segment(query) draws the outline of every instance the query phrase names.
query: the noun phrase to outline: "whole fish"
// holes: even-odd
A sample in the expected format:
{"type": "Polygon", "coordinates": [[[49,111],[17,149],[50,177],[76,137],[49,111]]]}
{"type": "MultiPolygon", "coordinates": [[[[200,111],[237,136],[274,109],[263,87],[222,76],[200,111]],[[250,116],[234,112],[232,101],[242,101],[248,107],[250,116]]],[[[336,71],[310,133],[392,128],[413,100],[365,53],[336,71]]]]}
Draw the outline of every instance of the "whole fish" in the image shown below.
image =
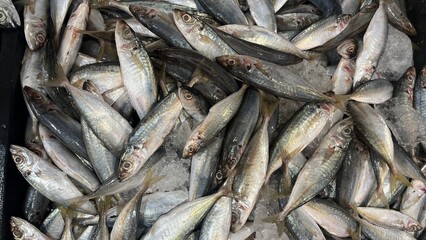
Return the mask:
{"type": "Polygon", "coordinates": [[[202,122],[193,130],[186,143],[182,154],[183,158],[188,158],[192,156],[196,153],[203,147],[207,145],[229,122],[236,113],[241,104],[243,97],[245,92],[248,87],[247,85],[243,85],[240,90],[232,94],[218,103],[211,107],[208,114],[202,122]]]}
{"type": "Polygon", "coordinates": [[[292,73],[281,66],[263,60],[257,59],[253,57],[240,55],[231,55],[225,56],[217,57],[217,62],[245,82],[255,87],[273,94],[278,97],[282,97],[294,100],[309,102],[334,102],[333,98],[325,95],[315,89],[315,87],[305,80],[297,75],[292,73]]]}
{"type": "Polygon", "coordinates": [[[24,28],[25,38],[27,42],[29,48],[33,51],[40,49],[44,44],[47,38],[47,24],[49,13],[49,0],[43,0],[41,1],[35,1],[29,4],[24,6],[24,28]]]}
{"type": "Polygon", "coordinates": [[[22,25],[21,24],[20,17],[11,0],[4,0],[0,2],[0,26],[3,28],[15,28],[22,25]]]}
{"type": "Polygon", "coordinates": [[[13,237],[15,240],[28,239],[51,240],[51,238],[42,233],[42,232],[30,223],[25,220],[18,217],[11,216],[10,221],[10,227],[13,237]]]}
{"type": "Polygon", "coordinates": [[[120,62],[121,77],[129,95],[133,107],[136,111],[140,119],[143,119],[153,106],[157,99],[158,92],[157,85],[152,65],[147,53],[142,45],[129,26],[123,21],[118,21],[116,26],[115,35],[115,39],[117,46],[117,50],[120,62]]]}
{"type": "Polygon", "coordinates": [[[145,118],[143,118],[135,128],[126,145],[123,153],[120,159],[118,173],[120,180],[125,180],[135,175],[156,150],[163,144],[165,138],[173,128],[178,117],[182,109],[182,105],[176,93],[171,93],[153,108],[145,118]]]}
{"type": "MultiPolygon", "coordinates": [[[[70,199],[77,197],[83,196],[83,195],[64,173],[55,167],[55,166],[23,147],[11,145],[10,151],[11,151],[13,159],[18,169],[24,177],[32,186],[46,197],[52,201],[60,204],[66,206],[70,204],[70,199]]],[[[76,207],[76,210],[86,212],[92,214],[96,214],[96,210],[90,202],[86,202],[81,205],[76,207]]]]}
{"type": "Polygon", "coordinates": [[[387,41],[388,31],[388,22],[384,5],[384,4],[381,0],[379,7],[376,11],[369,24],[365,34],[363,38],[363,46],[356,60],[356,67],[354,79],[354,86],[356,86],[362,82],[370,80],[374,72],[380,58],[384,50],[387,41]]]}
{"type": "Polygon", "coordinates": [[[87,23],[89,15],[89,5],[87,0],[84,0],[72,14],[68,22],[58,50],[57,56],[58,62],[62,68],[64,73],[68,74],[72,67],[77,56],[78,51],[76,51],[80,48],[84,34],[78,33],[78,30],[85,30],[87,23]]]}
{"type": "Polygon", "coordinates": [[[414,36],[418,33],[417,32],[413,25],[407,17],[406,15],[401,8],[396,0],[387,0],[383,1],[387,16],[389,23],[397,29],[405,33],[410,36],[414,36]]]}
{"type": "Polygon", "coordinates": [[[409,240],[413,240],[416,238],[412,237],[408,232],[398,230],[380,227],[370,223],[367,221],[359,218],[358,222],[360,223],[362,232],[368,237],[372,239],[382,240],[393,239],[409,240]]]}
{"type": "Polygon", "coordinates": [[[335,124],[333,128],[328,133],[323,141],[309,160],[305,164],[298,176],[290,195],[289,200],[283,211],[279,213],[278,218],[279,221],[284,220],[289,213],[310,200],[322,190],[328,183],[332,181],[341,165],[347,149],[352,138],[352,131],[353,123],[351,118],[347,118],[335,124]]]}

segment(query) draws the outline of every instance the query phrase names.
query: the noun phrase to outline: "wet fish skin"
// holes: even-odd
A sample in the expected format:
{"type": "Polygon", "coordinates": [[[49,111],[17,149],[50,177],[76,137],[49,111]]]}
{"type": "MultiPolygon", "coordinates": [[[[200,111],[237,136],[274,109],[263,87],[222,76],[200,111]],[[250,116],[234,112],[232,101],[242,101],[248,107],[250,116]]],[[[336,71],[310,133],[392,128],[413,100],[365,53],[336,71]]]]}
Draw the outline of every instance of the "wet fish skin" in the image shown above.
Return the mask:
{"type": "Polygon", "coordinates": [[[121,156],[118,171],[119,179],[123,181],[130,178],[136,174],[151,156],[163,143],[165,138],[173,128],[177,120],[182,109],[182,105],[176,93],[175,92],[170,94],[154,107],[145,118],[141,120],[134,130],[129,139],[121,156]]]}
{"type": "Polygon", "coordinates": [[[37,190],[30,186],[27,191],[25,199],[24,208],[24,218],[28,220],[27,221],[36,226],[40,226],[43,222],[44,218],[48,211],[48,206],[50,202],[50,200],[46,198],[40,193],[37,190]]]}
{"type": "Polygon", "coordinates": [[[384,240],[389,239],[413,240],[416,239],[413,237],[408,233],[404,231],[401,231],[393,229],[383,228],[372,224],[365,220],[361,219],[360,218],[359,223],[360,223],[362,232],[368,237],[372,239],[384,240]]]}
{"type": "Polygon", "coordinates": [[[11,0],[5,0],[0,3],[0,26],[3,28],[15,28],[22,25],[21,24],[20,17],[11,0]]]}
{"type": "Polygon", "coordinates": [[[175,208],[169,212],[161,216],[156,222],[142,238],[143,240],[158,239],[185,239],[206,215],[211,208],[214,204],[225,192],[220,191],[216,193],[205,197],[197,199],[193,201],[184,203],[175,208]]]}
{"type": "Polygon", "coordinates": [[[40,1],[36,1],[24,6],[24,28],[25,38],[27,42],[29,48],[33,51],[40,49],[44,44],[47,38],[47,22],[49,14],[49,0],[44,0],[40,1]]]}
{"type": "Polygon", "coordinates": [[[240,90],[230,95],[226,98],[211,107],[208,114],[204,120],[193,130],[190,136],[185,145],[182,156],[184,158],[188,158],[192,156],[209,143],[229,122],[236,113],[241,104],[243,97],[245,92],[248,87],[247,85],[243,85],[240,90]]]}
{"type": "Polygon", "coordinates": [[[378,226],[399,230],[414,232],[418,231],[422,229],[418,221],[404,214],[399,212],[400,211],[379,208],[363,207],[357,207],[357,212],[366,220],[378,226]]]}
{"type": "Polygon", "coordinates": [[[264,94],[263,92],[262,97],[261,108],[260,108],[262,119],[260,125],[251,138],[236,168],[236,172],[233,181],[232,190],[233,194],[232,205],[232,212],[231,231],[236,232],[242,228],[246,222],[256,203],[263,185],[264,185],[267,172],[269,153],[269,140],[268,127],[269,121],[274,112],[278,102],[275,98],[264,94]],[[267,97],[272,97],[270,101],[267,97]]]}
{"type": "Polygon", "coordinates": [[[214,84],[227,94],[230,94],[234,92],[238,91],[239,87],[233,79],[233,76],[228,72],[217,64],[201,54],[195,51],[186,49],[172,48],[167,48],[163,49],[159,49],[155,51],[156,55],[167,63],[172,64],[176,64],[180,66],[193,72],[199,69],[201,73],[206,74],[209,79],[211,79],[214,84]]]}
{"type": "Polygon", "coordinates": [[[40,122],[42,124],[54,133],[54,135],[72,151],[81,157],[87,159],[88,157],[84,144],[81,133],[81,125],[76,121],[67,115],[63,112],[54,104],[46,97],[31,87],[25,86],[23,90],[26,98],[29,103],[31,108],[40,122]]]}
{"type": "Polygon", "coordinates": [[[204,196],[211,188],[219,159],[220,157],[220,153],[222,149],[222,145],[224,134],[221,133],[209,144],[203,148],[198,152],[192,156],[189,183],[189,195],[188,200],[191,201],[200,197],[204,196]]]}
{"type": "Polygon", "coordinates": [[[328,183],[332,181],[341,165],[347,149],[352,138],[352,133],[353,123],[351,118],[347,118],[335,124],[326,136],[323,141],[311,157],[305,164],[298,176],[290,195],[289,200],[283,211],[279,213],[278,220],[281,221],[285,219],[288,214],[305,203],[310,200],[322,190],[328,183]]]}
{"type": "Polygon", "coordinates": [[[148,55],[144,48],[132,30],[124,21],[118,21],[115,30],[115,37],[120,64],[121,76],[130,98],[133,107],[136,111],[140,119],[143,119],[145,115],[149,112],[157,100],[158,94],[157,84],[153,69],[153,67],[148,55]]]}
{"type": "Polygon", "coordinates": [[[347,210],[338,205],[331,201],[323,200],[318,198],[314,198],[305,204],[303,208],[321,227],[334,236],[343,238],[355,236],[358,229],[358,225],[356,221],[347,210]]]}
{"type": "Polygon", "coordinates": [[[307,50],[315,48],[321,46],[326,43],[331,39],[335,37],[341,33],[348,25],[352,17],[351,15],[344,14],[342,15],[332,16],[328,18],[322,20],[313,24],[309,27],[304,30],[295,37],[291,41],[295,46],[302,50],[307,50]]]}
{"type": "Polygon", "coordinates": [[[332,15],[333,14],[340,14],[342,10],[340,5],[337,0],[309,0],[310,2],[320,9],[325,17],[328,17],[332,15]]]}
{"type": "Polygon", "coordinates": [[[347,154],[340,170],[340,174],[337,180],[338,189],[337,194],[338,204],[349,209],[353,206],[360,206],[366,203],[376,185],[375,177],[373,167],[370,158],[370,150],[358,140],[354,138],[349,146],[347,154]]]}
{"type": "Polygon", "coordinates": [[[201,228],[201,231],[199,239],[202,240],[208,240],[212,239],[219,240],[227,240],[230,232],[231,218],[232,217],[231,204],[232,198],[225,196],[223,196],[215,203],[208,213],[203,221],[201,228]]]}
{"type": "Polygon", "coordinates": [[[308,82],[297,75],[292,73],[281,66],[263,60],[248,56],[242,55],[231,55],[227,56],[216,57],[216,61],[226,69],[246,83],[252,86],[270,93],[276,96],[304,102],[333,102],[334,100],[330,97],[323,94],[317,90],[308,82]]]}
{"type": "Polygon", "coordinates": [[[64,73],[68,74],[72,67],[75,60],[77,56],[78,51],[75,49],[79,49],[81,45],[84,34],[78,33],[78,30],[85,30],[88,21],[90,8],[89,10],[88,0],[84,0],[72,14],[68,22],[58,50],[57,57],[59,65],[62,67],[64,73]]]}
{"type": "Polygon", "coordinates": [[[386,44],[388,33],[388,22],[383,2],[381,2],[379,6],[371,20],[365,33],[363,39],[363,46],[356,60],[356,69],[354,79],[354,87],[364,81],[368,81],[372,76],[378,63],[379,59],[383,52],[386,44]]]}
{"type": "Polygon", "coordinates": [[[340,0],[340,4],[342,11],[343,14],[348,14],[355,15],[357,12],[360,6],[361,2],[359,1],[344,0],[340,0]]]}
{"type": "Polygon", "coordinates": [[[397,170],[394,163],[394,151],[392,137],[391,133],[389,129],[386,124],[385,120],[378,114],[379,113],[367,104],[363,103],[358,103],[350,101],[348,104],[348,109],[352,116],[354,120],[355,125],[355,129],[357,130],[362,141],[379,155],[388,165],[395,176],[397,174],[397,170]]]}
{"type": "Polygon", "coordinates": [[[46,150],[52,161],[55,165],[69,176],[78,182],[90,191],[94,191],[98,187],[100,183],[98,179],[91,169],[84,165],[81,160],[70,151],[62,144],[55,137],[48,129],[40,125],[39,128],[40,137],[46,150]]]}
{"type": "Polygon", "coordinates": [[[77,69],[71,72],[68,77],[70,83],[79,88],[82,88],[84,81],[90,80],[99,89],[100,93],[104,93],[108,90],[116,88],[122,86],[123,82],[121,78],[121,73],[119,64],[115,63],[107,63],[102,62],[98,63],[88,64],[77,69]]]}
{"type": "Polygon", "coordinates": [[[173,12],[174,21],[177,27],[182,34],[191,45],[195,49],[208,58],[214,60],[215,57],[228,54],[235,54],[235,51],[224,41],[217,35],[209,25],[205,23],[197,17],[187,12],[176,9],[173,12]]]}
{"type": "Polygon", "coordinates": [[[408,187],[403,194],[402,197],[400,208],[400,212],[406,215],[411,217],[416,220],[420,222],[421,213],[423,210],[424,203],[426,202],[425,188],[425,184],[423,182],[416,180],[412,180],[412,186],[408,187]]]}
{"type": "Polygon", "coordinates": [[[128,8],[134,17],[151,31],[159,37],[165,40],[168,44],[172,46],[181,48],[192,49],[191,45],[188,43],[184,37],[173,23],[173,17],[161,11],[161,9],[147,7],[134,5],[132,5],[128,8]]]}
{"type": "MultiPolygon", "coordinates": [[[[385,79],[375,79],[377,80],[364,82],[360,84],[353,90],[351,94],[345,95],[341,97],[343,98],[350,99],[359,102],[367,103],[372,104],[379,104],[383,103],[392,98],[394,92],[394,88],[393,84],[389,81],[385,79]]],[[[341,98],[339,96],[335,98],[341,98]]]]}
{"type": "Polygon", "coordinates": [[[239,7],[233,0],[220,1],[214,0],[199,0],[198,2],[208,13],[216,18],[221,22],[225,24],[243,24],[247,25],[248,21],[239,7]]]}
{"type": "MultiPolygon", "coordinates": [[[[11,151],[13,159],[18,169],[27,181],[36,189],[46,197],[52,201],[60,204],[66,206],[71,203],[69,200],[75,197],[83,196],[83,194],[79,191],[65,174],[50,163],[23,147],[11,145],[10,151],[11,151]],[[64,189],[68,189],[65,192],[64,189]]],[[[96,214],[96,210],[90,202],[86,202],[81,205],[76,207],[76,210],[86,212],[92,214],[96,214]]]]}
{"type": "Polygon", "coordinates": [[[268,180],[274,172],[284,164],[285,172],[287,167],[289,167],[289,161],[299,153],[319,134],[326,124],[330,114],[329,109],[325,104],[319,106],[313,102],[309,104],[305,104],[289,121],[285,129],[278,135],[276,142],[272,148],[271,158],[270,159],[266,179],[268,180]]]}
{"type": "Polygon", "coordinates": [[[256,90],[249,88],[246,93],[239,109],[235,116],[228,126],[223,145],[222,155],[219,161],[217,171],[214,176],[215,176],[213,185],[217,186],[224,181],[235,167],[241,158],[250,138],[252,135],[259,116],[260,105],[258,92],[256,90]]]}
{"type": "Polygon", "coordinates": [[[389,23],[397,29],[405,33],[410,36],[414,36],[418,33],[414,27],[401,8],[396,0],[385,0],[384,3],[385,8],[389,23]]]}
{"type": "Polygon", "coordinates": [[[271,48],[261,45],[240,39],[224,32],[218,29],[214,29],[215,32],[228,44],[235,50],[238,54],[251,56],[280,65],[287,65],[294,64],[298,63],[302,61],[301,57],[292,54],[293,53],[289,53],[271,48]]]}
{"type": "Polygon", "coordinates": [[[269,1],[268,1],[247,0],[248,6],[249,6],[251,15],[258,26],[263,27],[272,31],[277,32],[277,23],[275,17],[275,13],[273,4],[269,1]]]}
{"type": "Polygon", "coordinates": [[[426,183],[426,178],[419,167],[416,164],[405,151],[395,140],[394,142],[394,156],[396,168],[405,176],[409,177],[409,178],[421,181],[425,183],[426,183]]]}
{"type": "Polygon", "coordinates": [[[298,30],[302,30],[311,25],[319,21],[322,18],[318,15],[313,13],[299,13],[295,12],[293,13],[281,13],[276,15],[277,27],[278,31],[298,30]]]}
{"type": "Polygon", "coordinates": [[[44,220],[41,226],[40,225],[40,230],[48,236],[54,239],[58,239],[61,237],[64,227],[65,223],[63,218],[58,208],[55,208],[44,220]]]}
{"type": "Polygon", "coordinates": [[[265,28],[253,25],[253,26],[240,25],[236,24],[232,24],[228,25],[224,25],[217,28],[218,29],[233,36],[249,42],[264,46],[279,51],[292,54],[298,57],[306,59],[310,59],[311,57],[296,47],[289,41],[280,35],[272,31],[265,28]]]}
{"type": "Polygon", "coordinates": [[[399,99],[395,101],[397,101],[401,103],[401,104],[405,104],[409,106],[413,106],[414,92],[414,88],[416,77],[416,71],[414,67],[409,67],[403,74],[397,83],[394,90],[393,97],[394,98],[399,99]]]}
{"type": "Polygon", "coordinates": [[[414,100],[413,105],[414,103],[414,108],[419,111],[422,116],[423,122],[424,123],[426,123],[426,67],[423,67],[420,72],[415,82],[414,93],[414,100]]]}
{"type": "Polygon", "coordinates": [[[10,219],[10,228],[14,239],[18,240],[21,239],[34,239],[47,240],[51,240],[51,238],[42,233],[42,232],[30,223],[25,220],[18,217],[12,216],[10,219]]]}

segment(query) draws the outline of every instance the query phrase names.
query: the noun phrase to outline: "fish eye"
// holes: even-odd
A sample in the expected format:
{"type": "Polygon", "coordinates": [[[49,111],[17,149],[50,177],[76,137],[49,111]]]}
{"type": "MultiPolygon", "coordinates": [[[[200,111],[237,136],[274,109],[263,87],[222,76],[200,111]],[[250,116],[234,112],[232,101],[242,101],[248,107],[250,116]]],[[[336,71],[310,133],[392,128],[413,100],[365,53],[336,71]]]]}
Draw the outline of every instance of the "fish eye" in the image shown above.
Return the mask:
{"type": "Polygon", "coordinates": [[[127,28],[123,31],[123,35],[126,37],[130,37],[131,35],[131,30],[128,28],[127,28]]]}
{"type": "Polygon", "coordinates": [[[186,91],[184,94],[184,98],[188,100],[192,100],[193,97],[192,94],[186,91]]]}
{"type": "Polygon", "coordinates": [[[130,170],[133,166],[133,164],[131,162],[127,161],[125,161],[122,165],[122,169],[126,171],[130,170]]]}
{"type": "Polygon", "coordinates": [[[222,173],[220,172],[222,171],[218,171],[215,176],[217,178],[215,179],[221,180],[223,177],[222,173]]]}
{"type": "Polygon", "coordinates": [[[3,11],[0,11],[0,22],[4,22],[6,20],[6,16],[3,11]]]}
{"type": "Polygon", "coordinates": [[[193,153],[195,149],[194,148],[192,145],[188,147],[188,151],[189,153],[193,153]]]}
{"type": "Polygon", "coordinates": [[[185,22],[190,22],[192,19],[192,17],[188,14],[187,13],[182,16],[182,20],[185,22]]]}
{"type": "Polygon", "coordinates": [[[352,132],[351,128],[348,127],[343,129],[343,134],[346,136],[350,136],[352,132]]]}
{"type": "Polygon", "coordinates": [[[36,36],[36,40],[40,43],[44,43],[45,42],[45,38],[44,34],[39,34],[36,36]]]}
{"type": "Polygon", "coordinates": [[[35,100],[42,100],[43,98],[43,96],[39,95],[41,94],[35,93],[33,96],[35,100]]]}
{"type": "Polygon", "coordinates": [[[24,158],[21,156],[16,156],[14,159],[14,160],[16,164],[20,164],[24,162],[24,158]]]}
{"type": "Polygon", "coordinates": [[[16,228],[14,229],[13,229],[12,233],[15,238],[19,239],[23,237],[23,232],[20,230],[16,228]]]}
{"type": "Polygon", "coordinates": [[[236,64],[236,60],[234,59],[229,59],[227,62],[229,66],[235,66],[236,64]]]}
{"type": "Polygon", "coordinates": [[[350,47],[347,49],[349,53],[355,52],[353,51],[355,50],[354,47],[350,47]]]}

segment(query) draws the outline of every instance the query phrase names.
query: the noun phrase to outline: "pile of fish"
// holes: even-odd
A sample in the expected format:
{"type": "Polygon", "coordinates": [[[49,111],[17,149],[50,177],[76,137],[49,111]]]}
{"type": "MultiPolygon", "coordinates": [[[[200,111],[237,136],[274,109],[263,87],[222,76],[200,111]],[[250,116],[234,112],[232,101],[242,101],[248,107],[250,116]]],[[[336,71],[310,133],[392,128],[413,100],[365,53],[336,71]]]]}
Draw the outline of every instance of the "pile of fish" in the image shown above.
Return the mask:
{"type": "MultiPolygon", "coordinates": [[[[13,161],[29,185],[23,215],[9,219],[14,239],[183,239],[268,239],[250,228],[254,221],[273,226],[278,239],[338,239],[426,239],[426,213],[426,67],[417,74],[413,66],[391,79],[376,71],[386,48],[389,32],[394,28],[403,35],[414,36],[416,31],[406,16],[404,0],[274,0],[219,1],[211,0],[120,1],[112,0],[23,0],[23,25],[27,46],[22,63],[21,84],[29,115],[24,145],[10,145],[13,161]],[[293,68],[302,64],[317,64],[322,61],[329,65],[328,89],[321,87],[315,74],[307,77],[293,68]],[[162,191],[154,186],[173,175],[178,176],[167,186],[183,185],[173,191],[162,191]],[[188,163],[189,175],[180,175],[176,162],[188,163]],[[278,208],[265,208],[259,200],[277,203],[278,208]],[[291,102],[298,110],[284,112],[291,102]],[[173,151],[175,159],[168,157],[173,151]]],[[[0,0],[0,25],[4,28],[21,26],[19,16],[10,0],[0,0]]]]}

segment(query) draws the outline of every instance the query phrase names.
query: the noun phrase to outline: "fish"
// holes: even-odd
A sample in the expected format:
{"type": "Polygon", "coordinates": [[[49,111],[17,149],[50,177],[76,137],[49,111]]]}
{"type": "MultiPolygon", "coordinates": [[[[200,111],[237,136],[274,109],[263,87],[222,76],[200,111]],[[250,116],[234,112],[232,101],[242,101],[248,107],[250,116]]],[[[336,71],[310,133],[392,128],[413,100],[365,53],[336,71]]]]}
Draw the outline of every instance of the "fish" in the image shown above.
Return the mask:
{"type": "Polygon", "coordinates": [[[231,218],[232,218],[231,204],[232,198],[225,196],[223,196],[215,203],[206,216],[201,226],[201,230],[199,240],[208,240],[212,239],[223,240],[227,240],[230,233],[231,218]]]}
{"type": "Polygon", "coordinates": [[[228,0],[220,2],[213,0],[199,0],[198,2],[202,7],[205,10],[211,15],[215,17],[219,21],[224,24],[243,24],[247,25],[248,22],[245,16],[237,4],[232,0],[228,0]]]}
{"type": "Polygon", "coordinates": [[[42,233],[42,232],[33,225],[25,220],[21,218],[13,216],[10,219],[10,228],[14,239],[18,240],[21,239],[27,239],[34,238],[42,240],[50,240],[51,238],[42,233]]]}
{"type": "Polygon", "coordinates": [[[47,39],[47,32],[49,12],[49,0],[43,0],[41,1],[35,1],[29,4],[24,6],[24,32],[28,47],[33,51],[40,49],[44,44],[47,39]]]}
{"type": "Polygon", "coordinates": [[[386,44],[388,33],[388,20],[383,2],[381,0],[379,7],[374,14],[363,37],[363,46],[356,60],[356,66],[354,80],[354,87],[361,83],[361,82],[370,80],[377,66],[379,59],[383,52],[386,44]]]}
{"type": "Polygon", "coordinates": [[[120,180],[123,181],[132,177],[142,168],[145,163],[151,156],[163,143],[165,138],[173,128],[176,121],[182,109],[182,105],[178,97],[176,92],[170,94],[154,107],[154,109],[144,118],[140,121],[133,131],[126,145],[125,145],[123,153],[120,158],[118,169],[118,175],[120,180]]]}
{"type": "Polygon", "coordinates": [[[209,112],[202,122],[191,132],[189,138],[186,142],[182,155],[183,158],[187,158],[191,157],[196,153],[203,147],[210,143],[213,138],[223,129],[236,113],[238,109],[241,104],[244,94],[248,87],[247,85],[243,85],[240,90],[234,93],[212,106],[209,110],[209,112]]]}
{"type": "Polygon", "coordinates": [[[3,28],[16,28],[20,26],[21,26],[21,21],[18,13],[16,9],[11,0],[5,0],[0,2],[0,26],[3,28]]]}
{"type": "Polygon", "coordinates": [[[270,30],[274,32],[277,32],[277,23],[274,15],[275,15],[274,7],[271,1],[263,1],[251,0],[247,0],[247,3],[249,7],[250,13],[253,18],[253,19],[257,26],[263,27],[270,30]]]}
{"type": "Polygon", "coordinates": [[[127,90],[133,107],[136,111],[140,119],[143,119],[156,102],[158,95],[157,82],[154,73],[152,64],[145,49],[141,44],[131,28],[123,21],[118,21],[115,30],[115,37],[120,64],[120,70],[123,83],[127,90]]]}
{"type": "Polygon", "coordinates": [[[396,0],[385,0],[383,2],[387,16],[389,23],[397,29],[405,33],[410,36],[414,36],[418,33],[417,32],[413,25],[401,8],[396,0]]]}
{"type": "MultiPolygon", "coordinates": [[[[53,165],[25,148],[17,145],[11,145],[10,150],[14,161],[18,169],[24,177],[32,186],[46,197],[52,201],[60,204],[66,206],[70,204],[69,200],[75,197],[79,197],[83,195],[65,174],[53,165]]],[[[76,210],[85,212],[91,214],[95,214],[96,210],[90,202],[86,202],[79,206],[76,206],[76,210]]]]}
{"type": "Polygon", "coordinates": [[[288,13],[284,12],[285,13],[280,13],[276,15],[277,28],[279,31],[298,30],[302,30],[311,25],[321,20],[321,18],[318,14],[312,13],[306,13],[292,12],[288,13]]]}
{"type": "Polygon", "coordinates": [[[209,107],[210,107],[207,101],[195,90],[189,87],[180,86],[178,90],[178,95],[181,103],[186,112],[195,120],[198,122],[202,122],[203,119],[207,116],[209,107]]]}
{"type": "Polygon", "coordinates": [[[373,81],[369,81],[359,84],[349,95],[344,95],[336,96],[336,99],[341,99],[338,101],[343,101],[343,102],[347,101],[352,100],[359,102],[367,103],[372,104],[379,104],[383,103],[392,98],[393,92],[394,92],[394,88],[393,84],[389,81],[385,79],[377,79],[373,81]]]}
{"type": "Polygon", "coordinates": [[[364,219],[378,226],[399,230],[414,232],[418,231],[422,229],[419,222],[412,218],[397,211],[379,208],[363,207],[357,207],[357,211],[360,216],[364,219]]]}

